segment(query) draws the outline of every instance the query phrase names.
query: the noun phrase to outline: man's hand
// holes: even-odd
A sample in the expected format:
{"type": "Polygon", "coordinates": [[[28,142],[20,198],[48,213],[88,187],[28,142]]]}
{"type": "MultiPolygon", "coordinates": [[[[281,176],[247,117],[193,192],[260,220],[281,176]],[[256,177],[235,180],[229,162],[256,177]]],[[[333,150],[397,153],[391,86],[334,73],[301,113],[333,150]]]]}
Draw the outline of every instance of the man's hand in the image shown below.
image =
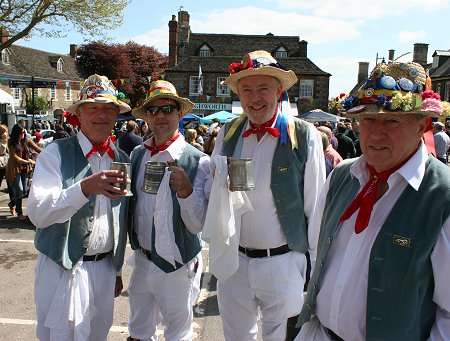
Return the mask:
{"type": "Polygon", "coordinates": [[[121,293],[123,288],[123,284],[122,277],[120,276],[116,276],[115,290],[114,297],[118,297],[121,293]]]}
{"type": "Polygon", "coordinates": [[[168,165],[171,172],[170,179],[170,188],[177,193],[178,198],[185,198],[189,196],[193,192],[193,188],[191,183],[187,175],[182,167],[178,166],[175,160],[171,162],[169,160],[168,165]]]}
{"type": "MultiPolygon", "coordinates": [[[[97,173],[95,173],[85,178],[81,182],[81,189],[84,195],[88,197],[92,194],[103,195],[110,199],[114,200],[119,198],[119,197],[127,194],[127,191],[114,186],[113,183],[119,183],[123,182],[123,172],[116,170],[104,170],[97,173]]],[[[127,184],[132,181],[127,177],[127,184]]]]}

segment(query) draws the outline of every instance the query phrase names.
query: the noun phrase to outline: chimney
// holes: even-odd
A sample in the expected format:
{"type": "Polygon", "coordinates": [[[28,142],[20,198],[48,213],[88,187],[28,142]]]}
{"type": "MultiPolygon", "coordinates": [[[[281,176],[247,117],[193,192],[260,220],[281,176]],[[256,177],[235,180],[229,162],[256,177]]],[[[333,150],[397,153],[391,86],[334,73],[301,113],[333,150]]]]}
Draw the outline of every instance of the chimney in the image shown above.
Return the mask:
{"type": "Polygon", "coordinates": [[[77,44],[70,44],[70,55],[72,58],[76,58],[77,54],[77,44]]]}
{"type": "Polygon", "coordinates": [[[389,56],[388,61],[394,61],[394,54],[395,50],[393,49],[391,49],[387,52],[389,52],[389,56]]]}
{"type": "Polygon", "coordinates": [[[9,38],[9,33],[5,28],[1,27],[0,28],[1,42],[3,43],[7,41],[9,38]]]}
{"type": "Polygon", "coordinates": [[[299,57],[306,58],[307,58],[307,46],[308,42],[304,40],[301,40],[299,43],[299,57]]]}
{"type": "Polygon", "coordinates": [[[180,43],[189,43],[190,33],[191,33],[189,21],[190,20],[190,16],[188,12],[186,11],[179,11],[178,14],[179,29],[179,33],[178,38],[180,43]]]}
{"type": "Polygon", "coordinates": [[[369,62],[359,62],[358,77],[358,83],[368,78],[369,62]]]}
{"type": "Polygon", "coordinates": [[[413,62],[415,62],[423,66],[427,66],[427,61],[428,45],[430,44],[419,43],[415,43],[414,46],[413,58],[413,62]]]}
{"type": "Polygon", "coordinates": [[[169,28],[169,63],[168,67],[170,68],[176,65],[177,65],[178,43],[178,23],[175,15],[172,15],[172,19],[170,20],[168,24],[169,28]]]}

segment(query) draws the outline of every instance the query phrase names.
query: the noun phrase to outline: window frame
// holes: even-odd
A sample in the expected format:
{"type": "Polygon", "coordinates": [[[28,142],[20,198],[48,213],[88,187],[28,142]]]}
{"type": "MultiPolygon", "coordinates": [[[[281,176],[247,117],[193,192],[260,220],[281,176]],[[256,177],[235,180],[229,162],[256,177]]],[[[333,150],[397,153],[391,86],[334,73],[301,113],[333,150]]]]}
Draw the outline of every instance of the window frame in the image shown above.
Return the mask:
{"type": "Polygon", "coordinates": [[[231,96],[231,91],[227,84],[221,84],[221,82],[225,80],[228,77],[218,76],[217,79],[217,90],[216,92],[217,96],[231,96]]]}
{"type": "Polygon", "coordinates": [[[299,83],[299,98],[313,98],[314,96],[314,80],[312,79],[301,79],[299,83]],[[307,94],[306,94],[302,91],[306,90],[307,94]]]}

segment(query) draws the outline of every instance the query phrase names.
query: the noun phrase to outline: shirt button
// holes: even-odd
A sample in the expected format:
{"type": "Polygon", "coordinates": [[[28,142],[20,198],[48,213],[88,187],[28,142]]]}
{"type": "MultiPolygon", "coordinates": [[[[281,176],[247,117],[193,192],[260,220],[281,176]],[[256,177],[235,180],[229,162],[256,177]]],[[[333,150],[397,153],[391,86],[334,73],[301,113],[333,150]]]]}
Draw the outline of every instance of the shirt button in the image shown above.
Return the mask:
{"type": "Polygon", "coordinates": [[[89,222],[93,222],[94,218],[92,215],[90,218],[89,216],[89,222]]]}

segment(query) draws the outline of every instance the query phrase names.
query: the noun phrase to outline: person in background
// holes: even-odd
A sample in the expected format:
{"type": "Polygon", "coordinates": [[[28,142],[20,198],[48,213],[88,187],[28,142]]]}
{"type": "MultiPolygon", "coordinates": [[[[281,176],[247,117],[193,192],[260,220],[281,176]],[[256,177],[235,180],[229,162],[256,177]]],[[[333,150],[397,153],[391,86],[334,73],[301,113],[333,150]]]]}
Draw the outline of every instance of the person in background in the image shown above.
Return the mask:
{"type": "Polygon", "coordinates": [[[207,135],[208,127],[204,124],[199,124],[197,128],[196,129],[197,133],[197,137],[196,142],[203,146],[204,143],[207,137],[207,135]]]}
{"type": "Polygon", "coordinates": [[[117,139],[117,146],[121,149],[125,151],[128,155],[130,155],[132,150],[137,146],[140,145],[143,141],[142,137],[137,135],[135,132],[137,125],[136,121],[132,120],[129,120],[126,124],[125,128],[125,132],[117,139]]]}
{"type": "Polygon", "coordinates": [[[0,170],[0,186],[1,186],[6,174],[6,165],[9,157],[8,142],[8,128],[5,124],[0,124],[0,157],[1,161],[0,170]]]}
{"type": "Polygon", "coordinates": [[[77,135],[57,140],[48,145],[38,158],[35,170],[35,174],[28,201],[28,215],[36,227],[35,246],[39,252],[35,272],[35,299],[37,320],[36,335],[40,341],[61,340],[106,340],[113,321],[114,300],[120,293],[123,287],[121,273],[126,243],[126,223],[129,197],[127,191],[113,185],[123,181],[122,171],[110,170],[112,162],[130,162],[128,155],[114,146],[109,136],[119,114],[131,110],[129,106],[117,98],[117,90],[107,77],[94,74],[88,77],[83,84],[78,101],[68,107],[67,111],[78,118],[81,130],[77,135]]]}
{"type": "MultiPolygon", "coordinates": [[[[285,70],[268,51],[254,51],[245,55],[241,63],[234,63],[229,66],[230,74],[224,82],[239,98],[244,112],[240,117],[227,123],[220,129],[211,160],[221,168],[227,157],[233,159],[250,158],[253,165],[254,190],[240,192],[253,209],[239,215],[231,213],[221,219],[216,219],[218,207],[208,206],[208,212],[212,219],[205,225],[202,236],[207,241],[219,237],[218,243],[210,244],[210,255],[218,258],[213,265],[223,276],[218,277],[218,303],[226,341],[257,340],[257,321],[261,315],[263,340],[292,340],[298,331],[294,326],[301,308],[297,302],[302,300],[308,265],[305,253],[309,250],[312,263],[315,259],[315,251],[319,230],[310,228],[310,218],[315,208],[319,193],[326,177],[324,157],[320,134],[312,124],[293,117],[286,91],[298,81],[294,72],[285,70]],[[221,224],[230,220],[241,229],[234,234],[234,241],[226,242],[228,235],[222,237],[223,231],[229,228],[221,224]],[[219,248],[235,245],[229,253],[218,254],[219,248]]],[[[222,180],[216,171],[213,187],[222,180]]],[[[217,193],[212,191],[210,204],[217,193]]]]}
{"type": "Polygon", "coordinates": [[[57,123],[55,129],[55,133],[53,136],[53,141],[64,138],[70,137],[70,136],[65,130],[62,124],[61,123],[57,123]]]}
{"type": "Polygon", "coordinates": [[[362,156],[340,163],[328,177],[311,221],[321,227],[316,264],[298,322],[302,326],[296,341],[357,340],[381,340],[386,341],[409,340],[450,340],[450,292],[448,285],[450,278],[450,169],[430,155],[422,138],[431,115],[442,114],[442,103],[434,93],[426,88],[428,83],[425,71],[421,65],[413,62],[403,63],[391,62],[378,64],[357,97],[353,97],[346,108],[346,115],[359,118],[362,156]],[[392,87],[411,90],[394,91],[392,87]]]}
{"type": "Polygon", "coordinates": [[[30,171],[31,173],[35,161],[31,159],[25,130],[21,125],[17,124],[13,126],[10,137],[8,141],[8,147],[10,155],[6,168],[6,178],[9,186],[12,192],[12,196],[14,199],[15,210],[19,221],[28,221],[28,217],[23,214],[22,200],[27,190],[30,171]]]}
{"type": "Polygon", "coordinates": [[[345,124],[341,122],[338,122],[337,125],[336,133],[336,137],[338,141],[337,151],[341,156],[344,159],[350,158],[354,158],[356,153],[356,151],[352,139],[347,136],[346,135],[347,128],[345,124]]]}
{"type": "Polygon", "coordinates": [[[322,126],[317,127],[317,130],[324,133],[327,137],[329,142],[326,145],[324,152],[325,157],[330,161],[333,169],[343,160],[339,153],[335,150],[331,144],[333,134],[330,128],[322,125],[322,126]]]}
{"type": "MultiPolygon", "coordinates": [[[[330,142],[326,133],[322,131],[320,131],[321,139],[322,137],[322,142],[324,153],[325,153],[327,148],[332,145],[330,143],[330,142]]],[[[326,172],[326,178],[330,174],[334,167],[332,165],[331,161],[324,155],[325,166],[326,172]]]]}
{"type": "Polygon", "coordinates": [[[186,131],[186,135],[185,138],[186,142],[190,144],[196,148],[201,151],[203,151],[203,149],[202,145],[197,142],[197,131],[194,129],[189,129],[186,131]]]}
{"type": "Polygon", "coordinates": [[[445,164],[447,164],[448,160],[447,159],[447,154],[450,144],[450,138],[445,132],[445,127],[443,123],[439,122],[435,122],[434,124],[433,122],[433,129],[434,143],[436,152],[436,156],[438,160],[439,160],[445,164]]]}
{"type": "Polygon", "coordinates": [[[149,128],[148,123],[144,120],[142,120],[141,125],[140,123],[139,130],[140,130],[139,135],[142,137],[143,141],[147,140],[148,138],[152,136],[152,132],[149,128]]]}
{"type": "Polygon", "coordinates": [[[211,179],[209,157],[186,142],[183,135],[179,133],[179,121],[183,116],[191,111],[194,105],[189,99],[179,97],[173,84],[162,79],[151,83],[145,102],[131,113],[136,117],[146,120],[154,135],[131,153],[132,167],[132,184],[133,200],[130,209],[129,239],[133,250],[133,269],[128,290],[130,305],[130,316],[128,326],[130,333],[128,340],[156,340],[156,329],[160,322],[166,326],[164,336],[166,340],[193,340],[193,306],[200,291],[200,280],[202,269],[202,262],[200,233],[203,227],[207,206],[211,179]],[[150,161],[167,163],[168,167],[156,194],[150,193],[144,183],[146,164],[150,161]]]}

